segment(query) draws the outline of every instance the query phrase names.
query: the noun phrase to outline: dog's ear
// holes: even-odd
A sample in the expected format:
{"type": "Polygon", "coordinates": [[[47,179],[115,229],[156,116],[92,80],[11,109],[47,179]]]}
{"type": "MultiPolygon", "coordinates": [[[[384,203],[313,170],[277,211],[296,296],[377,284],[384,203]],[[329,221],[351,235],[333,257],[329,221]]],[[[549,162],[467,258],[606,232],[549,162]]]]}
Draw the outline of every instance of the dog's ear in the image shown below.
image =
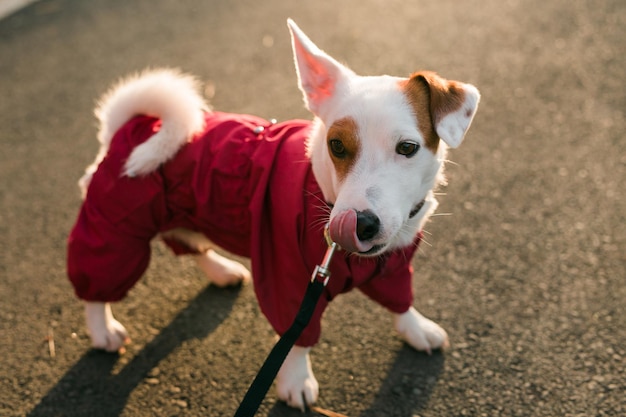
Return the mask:
{"type": "Polygon", "coordinates": [[[480,98],[479,92],[473,85],[444,79],[433,72],[424,71],[412,74],[409,83],[419,83],[426,86],[429,94],[429,108],[433,127],[439,138],[452,148],[459,147],[475,115],[480,98]]]}
{"type": "Polygon", "coordinates": [[[343,79],[353,74],[351,70],[339,63],[316,46],[290,18],[287,22],[291,33],[292,45],[299,87],[303,91],[306,107],[317,116],[323,113],[323,107],[336,93],[337,88],[343,79]]]}

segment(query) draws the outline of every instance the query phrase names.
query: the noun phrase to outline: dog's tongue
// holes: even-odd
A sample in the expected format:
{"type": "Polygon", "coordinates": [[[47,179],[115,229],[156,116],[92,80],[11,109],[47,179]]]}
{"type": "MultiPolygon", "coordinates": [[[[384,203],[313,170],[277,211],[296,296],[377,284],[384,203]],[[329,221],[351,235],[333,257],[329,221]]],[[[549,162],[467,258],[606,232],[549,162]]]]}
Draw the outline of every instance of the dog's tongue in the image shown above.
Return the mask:
{"type": "Polygon", "coordinates": [[[339,245],[343,249],[350,252],[365,252],[371,249],[373,245],[370,243],[359,241],[357,234],[357,215],[355,210],[346,210],[339,213],[330,221],[329,230],[331,239],[339,245]]]}

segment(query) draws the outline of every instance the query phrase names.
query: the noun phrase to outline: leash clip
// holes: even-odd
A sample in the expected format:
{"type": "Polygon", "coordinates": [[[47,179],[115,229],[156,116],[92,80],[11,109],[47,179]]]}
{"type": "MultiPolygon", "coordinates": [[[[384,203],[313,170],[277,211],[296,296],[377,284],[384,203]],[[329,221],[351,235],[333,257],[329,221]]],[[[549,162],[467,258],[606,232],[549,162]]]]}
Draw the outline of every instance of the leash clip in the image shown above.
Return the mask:
{"type": "Polygon", "coordinates": [[[329,231],[329,225],[327,224],[324,230],[324,236],[328,245],[326,252],[320,265],[317,265],[314,270],[311,278],[311,282],[314,282],[316,279],[322,282],[325,287],[327,285],[330,278],[331,273],[329,269],[329,265],[336,250],[341,250],[340,246],[331,239],[329,231]]]}

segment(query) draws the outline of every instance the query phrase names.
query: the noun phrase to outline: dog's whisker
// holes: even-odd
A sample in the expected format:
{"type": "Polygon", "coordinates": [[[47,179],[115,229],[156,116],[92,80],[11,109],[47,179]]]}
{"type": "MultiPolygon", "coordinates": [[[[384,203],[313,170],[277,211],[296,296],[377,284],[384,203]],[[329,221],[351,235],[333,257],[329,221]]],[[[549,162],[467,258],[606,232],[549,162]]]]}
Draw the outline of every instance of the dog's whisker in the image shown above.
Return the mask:
{"type": "Polygon", "coordinates": [[[319,207],[323,208],[329,212],[331,211],[331,208],[329,207],[327,202],[321,197],[317,195],[317,194],[310,191],[306,191],[306,194],[314,198],[321,203],[319,207]]]}
{"type": "Polygon", "coordinates": [[[446,164],[451,164],[456,166],[460,166],[460,164],[455,162],[451,160],[445,159],[443,159],[440,161],[446,164]]]}
{"type": "Polygon", "coordinates": [[[422,237],[421,242],[422,243],[423,243],[429,246],[430,247],[434,246],[429,242],[429,241],[422,237]]]}

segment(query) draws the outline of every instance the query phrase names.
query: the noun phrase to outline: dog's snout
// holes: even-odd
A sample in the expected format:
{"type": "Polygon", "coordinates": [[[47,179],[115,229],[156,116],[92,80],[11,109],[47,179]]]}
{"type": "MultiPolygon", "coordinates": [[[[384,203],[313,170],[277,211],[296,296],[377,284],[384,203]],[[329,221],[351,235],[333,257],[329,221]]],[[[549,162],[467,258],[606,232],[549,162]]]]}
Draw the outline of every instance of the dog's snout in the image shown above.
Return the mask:
{"type": "Polygon", "coordinates": [[[366,241],[371,239],[375,237],[378,233],[380,229],[380,219],[372,211],[367,210],[365,211],[357,211],[357,236],[360,241],[366,241]]]}

